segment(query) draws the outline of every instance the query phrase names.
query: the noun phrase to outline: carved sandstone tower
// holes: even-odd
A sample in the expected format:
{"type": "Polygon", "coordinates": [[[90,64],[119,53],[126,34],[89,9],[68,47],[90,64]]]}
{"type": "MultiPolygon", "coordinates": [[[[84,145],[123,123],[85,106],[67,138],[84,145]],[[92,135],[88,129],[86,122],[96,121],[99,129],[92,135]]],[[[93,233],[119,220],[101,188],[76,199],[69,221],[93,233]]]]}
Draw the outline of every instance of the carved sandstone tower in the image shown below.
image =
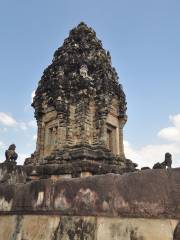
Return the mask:
{"type": "Polygon", "coordinates": [[[58,165],[61,174],[71,174],[71,176],[76,176],[94,174],[102,174],[111,172],[116,173],[121,173],[134,170],[135,164],[125,158],[123,144],[123,127],[127,120],[126,111],[126,100],[122,87],[118,82],[118,77],[114,68],[112,67],[110,54],[103,49],[101,41],[97,39],[96,34],[93,30],[83,23],[81,23],[71,31],[69,37],[65,40],[63,46],[56,51],[52,62],[44,72],[37,89],[32,106],[35,108],[35,116],[37,120],[38,130],[36,151],[33,158],[25,162],[28,164],[36,163],[36,165],[58,165]]]}

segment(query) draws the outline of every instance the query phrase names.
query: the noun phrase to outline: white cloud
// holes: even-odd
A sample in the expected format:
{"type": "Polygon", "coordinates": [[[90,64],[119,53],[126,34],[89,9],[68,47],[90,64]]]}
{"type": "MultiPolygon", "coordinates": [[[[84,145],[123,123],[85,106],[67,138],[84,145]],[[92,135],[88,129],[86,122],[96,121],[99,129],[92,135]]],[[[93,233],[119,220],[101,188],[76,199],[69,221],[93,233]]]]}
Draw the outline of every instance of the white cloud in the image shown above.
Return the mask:
{"type": "Polygon", "coordinates": [[[137,163],[140,168],[144,166],[147,166],[152,167],[156,162],[160,162],[164,161],[164,156],[166,152],[170,152],[172,155],[173,161],[173,165],[174,167],[178,167],[180,164],[180,146],[177,146],[179,145],[173,143],[169,144],[159,144],[155,145],[151,144],[143,146],[139,148],[138,149],[133,147],[128,141],[125,141],[124,144],[125,153],[126,157],[137,163]],[[178,161],[179,158],[179,163],[178,161]]]}
{"type": "Polygon", "coordinates": [[[180,114],[176,114],[178,115],[170,116],[169,118],[173,126],[172,126],[165,128],[164,128],[158,132],[158,136],[163,139],[170,141],[180,141],[180,114]]]}
{"type": "Polygon", "coordinates": [[[20,129],[25,131],[29,129],[30,128],[37,128],[37,125],[35,120],[32,120],[26,123],[27,122],[21,122],[17,123],[17,127],[20,129]]]}
{"type": "Polygon", "coordinates": [[[124,141],[124,149],[126,157],[127,158],[128,158],[134,161],[139,165],[142,159],[142,158],[139,154],[139,153],[138,149],[135,149],[131,144],[131,143],[125,140],[124,141]]]}
{"type": "Polygon", "coordinates": [[[179,139],[180,135],[180,114],[177,115],[171,116],[170,115],[170,120],[173,125],[169,127],[161,129],[158,133],[159,137],[164,140],[168,140],[168,142],[167,143],[157,144],[150,144],[136,148],[127,141],[124,141],[124,145],[125,153],[126,157],[129,158],[135,162],[138,163],[139,167],[147,166],[152,167],[156,162],[160,162],[164,161],[164,156],[166,152],[170,152],[172,155],[173,163],[173,167],[179,167],[180,165],[180,143],[179,139]]]}
{"type": "Polygon", "coordinates": [[[36,121],[34,120],[28,121],[30,122],[25,122],[21,121],[19,122],[13,118],[13,117],[6,113],[2,112],[0,112],[0,124],[6,126],[2,128],[1,127],[0,131],[6,132],[8,128],[8,127],[15,128],[17,130],[19,129],[25,131],[30,128],[36,128],[37,126],[36,121]]]}
{"type": "Polygon", "coordinates": [[[31,94],[31,104],[33,101],[33,99],[35,95],[35,90],[33,90],[33,92],[31,94]]]}
{"type": "Polygon", "coordinates": [[[17,123],[18,128],[25,131],[30,128],[36,128],[37,126],[36,121],[34,120],[32,120],[26,123],[27,122],[21,122],[17,123]]]}
{"type": "Polygon", "coordinates": [[[28,122],[28,126],[31,127],[32,127],[36,128],[37,126],[37,124],[35,120],[32,120],[28,122]]]}
{"type": "Polygon", "coordinates": [[[1,141],[0,142],[0,162],[4,161],[5,157],[4,156],[4,151],[6,147],[4,143],[1,141]]]}
{"type": "Polygon", "coordinates": [[[24,160],[28,157],[29,157],[29,155],[24,153],[19,153],[18,155],[17,164],[19,165],[23,165],[24,164],[24,160]]]}
{"type": "Polygon", "coordinates": [[[158,136],[163,139],[170,141],[179,141],[180,139],[180,132],[174,127],[166,127],[168,128],[163,128],[163,129],[159,131],[158,136]]]}
{"type": "Polygon", "coordinates": [[[17,125],[17,123],[15,119],[6,113],[2,112],[0,112],[0,123],[4,125],[9,127],[13,127],[17,125]]]}
{"type": "Polygon", "coordinates": [[[17,125],[19,129],[24,130],[22,131],[26,131],[28,128],[26,123],[24,122],[19,122],[17,125]]]}
{"type": "Polygon", "coordinates": [[[30,101],[26,106],[25,104],[24,111],[29,111],[31,108],[31,104],[33,103],[33,99],[35,95],[35,90],[33,90],[30,96],[30,101]]]}
{"type": "Polygon", "coordinates": [[[171,114],[170,117],[169,116],[171,122],[172,122],[177,129],[180,129],[180,114],[179,114],[172,116],[171,114]]]}
{"type": "Polygon", "coordinates": [[[36,134],[33,136],[33,140],[36,141],[37,139],[37,134],[36,134]]]}

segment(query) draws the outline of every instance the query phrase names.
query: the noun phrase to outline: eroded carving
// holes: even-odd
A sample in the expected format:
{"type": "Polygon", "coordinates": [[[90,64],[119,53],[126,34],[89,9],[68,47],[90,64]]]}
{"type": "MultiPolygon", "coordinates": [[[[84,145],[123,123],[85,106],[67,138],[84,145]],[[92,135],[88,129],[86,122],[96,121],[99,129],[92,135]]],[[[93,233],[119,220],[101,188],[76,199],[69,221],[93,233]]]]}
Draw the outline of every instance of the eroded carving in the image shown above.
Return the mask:
{"type": "Polygon", "coordinates": [[[160,169],[167,168],[171,168],[172,162],[172,155],[170,153],[166,153],[165,156],[165,160],[161,163],[157,162],[159,163],[154,164],[153,169],[160,169]]]}
{"type": "Polygon", "coordinates": [[[15,152],[16,146],[15,144],[11,144],[8,149],[8,150],[5,151],[5,155],[6,159],[5,161],[7,162],[11,162],[16,163],[17,157],[18,159],[18,154],[15,152]]]}

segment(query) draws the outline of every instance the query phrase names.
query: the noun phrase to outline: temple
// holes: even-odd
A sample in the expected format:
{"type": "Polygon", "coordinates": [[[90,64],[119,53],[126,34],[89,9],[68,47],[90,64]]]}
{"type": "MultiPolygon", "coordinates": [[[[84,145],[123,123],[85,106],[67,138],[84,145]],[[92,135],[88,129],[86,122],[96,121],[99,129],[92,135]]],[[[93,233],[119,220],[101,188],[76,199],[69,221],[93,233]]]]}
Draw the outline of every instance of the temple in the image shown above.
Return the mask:
{"type": "Polygon", "coordinates": [[[127,120],[126,109],[126,98],[122,86],[118,81],[118,76],[116,70],[112,67],[110,53],[105,51],[100,40],[96,36],[96,32],[83,23],[80,23],[77,27],[71,30],[68,38],[64,41],[63,46],[58,49],[55,53],[51,64],[46,68],[38,85],[32,105],[35,110],[35,115],[37,122],[38,130],[36,152],[24,163],[27,165],[58,165],[61,173],[73,176],[89,175],[111,173],[121,173],[135,170],[136,164],[125,158],[123,143],[123,127],[127,120]]]}
{"type": "Polygon", "coordinates": [[[166,152],[164,162],[157,162],[152,169],[145,167],[140,170],[136,169],[137,165],[125,157],[123,145],[123,128],[127,120],[126,109],[126,98],[122,87],[119,83],[117,74],[111,63],[110,53],[104,50],[94,31],[81,22],[77,27],[72,30],[62,46],[56,51],[52,62],[45,70],[37,88],[33,103],[38,129],[36,150],[25,162],[23,166],[15,164],[18,156],[15,144],[11,144],[5,152],[5,161],[0,164],[0,240],[91,240],[180,240],[180,168],[171,168],[172,162],[172,155],[166,152]]]}

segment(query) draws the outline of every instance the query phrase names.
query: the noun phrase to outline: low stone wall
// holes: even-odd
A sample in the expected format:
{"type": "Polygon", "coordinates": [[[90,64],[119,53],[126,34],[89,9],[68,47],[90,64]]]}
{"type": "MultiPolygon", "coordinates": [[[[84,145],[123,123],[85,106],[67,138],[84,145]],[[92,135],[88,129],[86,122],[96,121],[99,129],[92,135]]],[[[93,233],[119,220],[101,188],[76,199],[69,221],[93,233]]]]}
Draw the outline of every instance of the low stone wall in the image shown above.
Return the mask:
{"type": "Polygon", "coordinates": [[[27,175],[25,170],[23,166],[17,165],[14,163],[10,163],[12,162],[7,163],[3,162],[5,163],[0,163],[0,184],[5,183],[13,184],[18,183],[25,183],[26,181],[27,175]]]}
{"type": "Polygon", "coordinates": [[[177,220],[147,219],[139,218],[123,218],[91,217],[62,216],[47,216],[38,215],[40,216],[20,215],[14,215],[12,216],[0,216],[0,239],[3,240],[118,240],[116,239],[125,240],[172,240],[173,238],[174,230],[177,224],[177,220]]]}
{"type": "Polygon", "coordinates": [[[0,240],[8,239],[12,240],[51,239],[55,240],[62,239],[77,240],[100,239],[104,240],[108,239],[135,240],[178,240],[180,231],[177,227],[180,220],[180,169],[146,170],[122,175],[110,174],[83,178],[52,180],[54,179],[44,179],[33,181],[26,183],[18,183],[14,184],[4,183],[0,183],[0,240]]]}
{"type": "Polygon", "coordinates": [[[51,214],[89,216],[130,217],[155,218],[163,217],[164,218],[170,218],[180,219],[180,169],[173,169],[171,170],[148,170],[132,173],[122,175],[114,174],[86,177],[87,178],[61,179],[55,182],[51,179],[44,179],[33,181],[26,183],[7,184],[7,183],[0,184],[0,214],[7,214],[10,212],[19,213],[23,212],[29,214],[49,212],[51,214]]]}

